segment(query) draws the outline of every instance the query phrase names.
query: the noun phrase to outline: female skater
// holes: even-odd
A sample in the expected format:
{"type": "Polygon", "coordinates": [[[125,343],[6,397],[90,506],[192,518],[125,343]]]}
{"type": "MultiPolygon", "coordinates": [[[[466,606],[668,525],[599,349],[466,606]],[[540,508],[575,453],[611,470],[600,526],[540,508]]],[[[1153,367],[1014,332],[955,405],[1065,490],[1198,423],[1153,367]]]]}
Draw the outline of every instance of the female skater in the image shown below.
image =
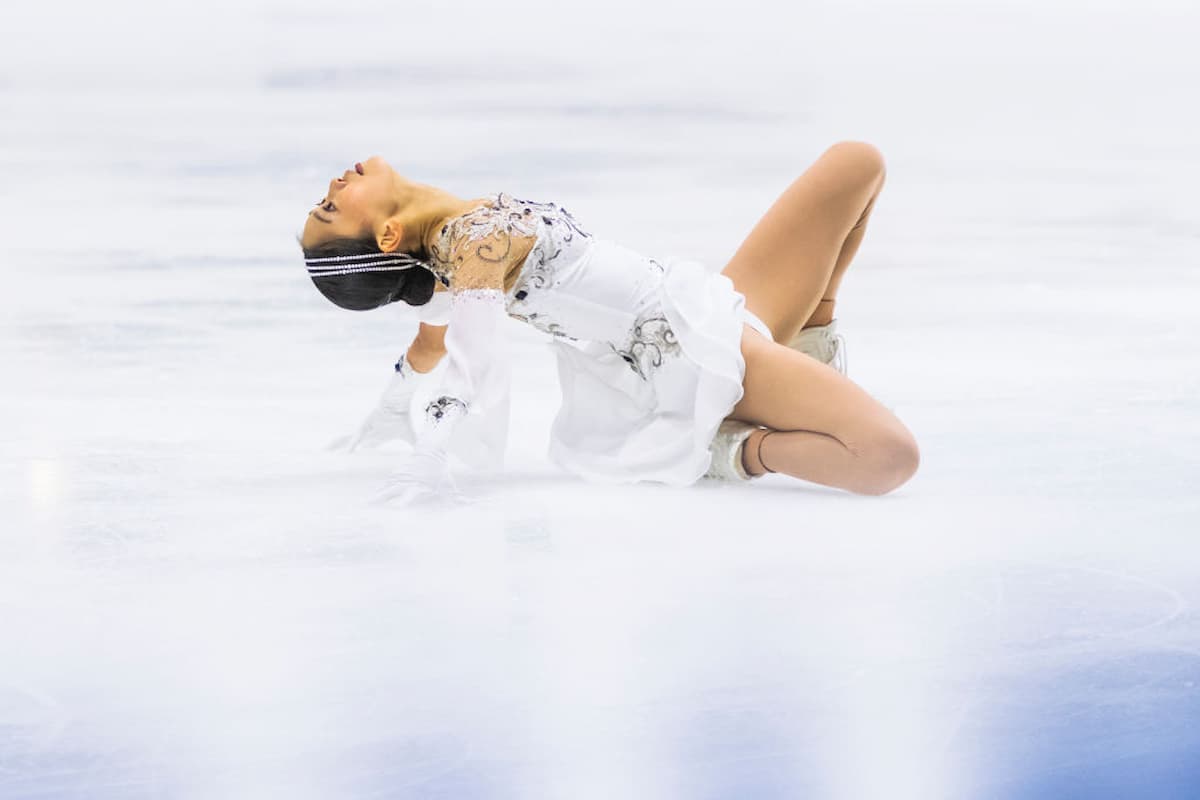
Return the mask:
{"type": "Polygon", "coordinates": [[[773,472],[861,494],[882,495],[907,482],[919,465],[917,442],[900,420],[845,376],[845,346],[833,316],[839,285],[859,245],[885,177],[885,163],[875,146],[849,140],[834,145],[784,191],[719,274],[687,259],[651,259],[587,232],[566,210],[554,204],[520,200],[504,192],[471,201],[403,178],[380,158],[369,159],[330,182],[327,194],[309,214],[300,239],[309,273],[319,291],[345,309],[364,310],[400,300],[416,308],[422,323],[379,406],[358,434],[356,445],[408,431],[415,450],[393,489],[399,494],[450,489],[447,453],[494,462],[504,446],[508,390],[500,323],[506,314],[554,336],[564,401],[552,429],[550,456],[561,467],[586,478],[623,482],[649,480],[683,486],[704,476],[745,481],[773,472]]]}

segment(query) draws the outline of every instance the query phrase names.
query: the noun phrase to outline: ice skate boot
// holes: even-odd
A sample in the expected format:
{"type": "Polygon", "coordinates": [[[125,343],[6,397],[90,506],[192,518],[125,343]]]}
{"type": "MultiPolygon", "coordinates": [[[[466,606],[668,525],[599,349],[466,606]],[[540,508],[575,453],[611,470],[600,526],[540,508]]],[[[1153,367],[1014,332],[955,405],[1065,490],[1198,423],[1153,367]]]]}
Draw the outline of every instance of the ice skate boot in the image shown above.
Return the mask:
{"type": "Polygon", "coordinates": [[[837,319],[825,325],[809,327],[801,330],[787,345],[791,348],[808,355],[832,367],[844,375],[847,373],[846,347],[844,337],[837,333],[837,319]]]}
{"type": "Polygon", "coordinates": [[[710,446],[711,464],[704,477],[720,480],[735,481],[748,481],[761,476],[751,476],[745,469],[743,459],[743,446],[750,435],[761,427],[737,420],[727,419],[721,423],[710,446]]]}

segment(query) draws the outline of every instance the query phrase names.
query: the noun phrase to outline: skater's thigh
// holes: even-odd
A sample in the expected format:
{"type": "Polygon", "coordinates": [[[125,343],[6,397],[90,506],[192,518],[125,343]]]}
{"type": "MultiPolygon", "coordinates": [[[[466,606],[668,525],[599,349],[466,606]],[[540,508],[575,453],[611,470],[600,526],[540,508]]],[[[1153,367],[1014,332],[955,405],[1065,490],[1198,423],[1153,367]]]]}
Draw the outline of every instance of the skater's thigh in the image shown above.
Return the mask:
{"type": "Polygon", "coordinates": [[[742,338],[742,352],[746,362],[743,397],[729,416],[780,431],[802,430],[823,433],[835,438],[856,454],[879,447],[916,446],[912,435],[899,419],[863,389],[833,368],[807,355],[770,341],[746,325],[742,338]]]}

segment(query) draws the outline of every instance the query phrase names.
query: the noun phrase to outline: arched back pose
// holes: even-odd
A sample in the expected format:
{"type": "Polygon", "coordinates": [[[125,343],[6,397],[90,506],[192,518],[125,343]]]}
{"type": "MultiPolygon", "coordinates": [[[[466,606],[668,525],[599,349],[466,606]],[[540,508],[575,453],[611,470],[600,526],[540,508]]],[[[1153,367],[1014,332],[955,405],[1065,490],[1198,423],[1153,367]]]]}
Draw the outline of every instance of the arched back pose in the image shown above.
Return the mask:
{"type": "Polygon", "coordinates": [[[837,142],[783,192],[719,274],[689,259],[647,257],[589,233],[557,204],[519,200],[506,192],[470,201],[404,178],[375,157],[330,182],[327,196],[310,212],[300,239],[310,276],[320,292],[340,306],[362,311],[400,300],[415,308],[422,323],[379,407],[358,434],[360,444],[394,434],[408,437],[416,447],[395,488],[399,492],[448,487],[447,452],[494,463],[506,439],[508,376],[499,324],[507,314],[554,336],[564,401],[552,429],[550,456],[561,467],[587,478],[620,482],[651,480],[682,486],[707,476],[746,481],[771,471],[861,494],[883,495],[907,481],[918,467],[918,449],[912,434],[892,413],[845,376],[845,349],[833,316],[839,284],[859,245],[886,173],[879,150],[861,141],[837,142]]]}

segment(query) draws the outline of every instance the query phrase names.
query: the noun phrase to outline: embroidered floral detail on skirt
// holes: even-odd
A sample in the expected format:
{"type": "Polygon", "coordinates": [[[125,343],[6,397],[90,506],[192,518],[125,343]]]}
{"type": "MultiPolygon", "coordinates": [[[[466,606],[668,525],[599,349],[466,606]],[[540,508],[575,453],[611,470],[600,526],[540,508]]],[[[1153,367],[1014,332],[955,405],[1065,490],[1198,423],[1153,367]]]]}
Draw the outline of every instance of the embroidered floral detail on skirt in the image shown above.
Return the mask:
{"type": "Polygon", "coordinates": [[[610,345],[616,353],[622,357],[636,374],[644,380],[648,380],[655,368],[661,366],[667,356],[677,356],[680,352],[680,346],[677,338],[665,317],[659,315],[639,319],[633,327],[630,339],[622,350],[615,345],[610,345]]]}

